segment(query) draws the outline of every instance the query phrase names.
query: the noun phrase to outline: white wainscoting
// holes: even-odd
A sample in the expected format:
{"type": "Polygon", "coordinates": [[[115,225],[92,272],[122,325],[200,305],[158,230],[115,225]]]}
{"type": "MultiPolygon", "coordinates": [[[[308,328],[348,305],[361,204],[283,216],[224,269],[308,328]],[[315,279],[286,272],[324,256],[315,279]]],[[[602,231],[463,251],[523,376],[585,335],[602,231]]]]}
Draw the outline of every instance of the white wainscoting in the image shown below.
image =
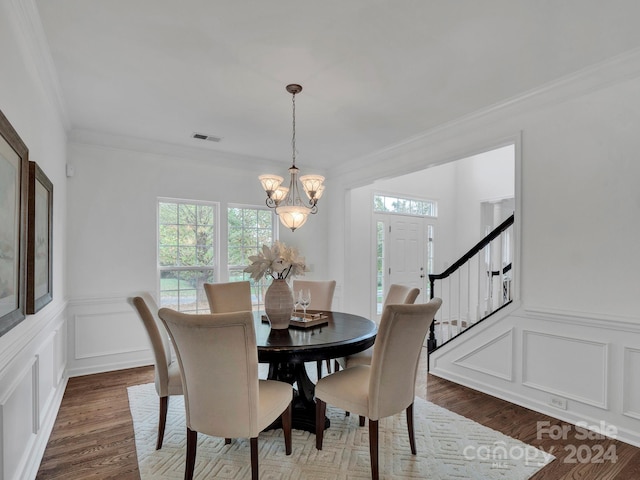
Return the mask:
{"type": "Polygon", "coordinates": [[[37,433],[39,425],[37,411],[37,395],[34,391],[35,378],[37,377],[37,357],[33,356],[28,364],[22,366],[21,370],[12,375],[11,382],[3,392],[0,398],[0,415],[3,434],[2,442],[3,460],[3,478],[13,478],[16,472],[20,471],[25,461],[25,453],[29,451],[37,433]]]}
{"type": "Polygon", "coordinates": [[[69,301],[68,313],[69,321],[69,357],[67,369],[69,377],[115,370],[153,364],[153,356],[148,336],[141,321],[134,310],[127,302],[127,296],[112,296],[75,299],[69,301]]]}
{"type": "Polygon", "coordinates": [[[584,422],[594,426],[604,422],[617,428],[617,439],[640,447],[640,378],[637,373],[640,369],[640,320],[631,318],[605,318],[574,312],[546,311],[542,309],[524,308],[517,304],[505,309],[432,354],[430,360],[430,373],[571,423],[584,422]]]}
{"type": "Polygon", "coordinates": [[[61,402],[66,385],[66,327],[65,304],[57,308],[46,310],[35,316],[28,316],[23,322],[21,333],[7,350],[11,350],[10,354],[4,356],[0,365],[0,480],[31,479],[35,477],[61,402]]]}
{"type": "Polygon", "coordinates": [[[537,389],[547,393],[571,399],[605,409],[607,408],[607,399],[608,345],[604,343],[533,331],[523,330],[522,353],[522,385],[537,389]]]}
{"type": "Polygon", "coordinates": [[[623,406],[623,411],[624,415],[640,420],[640,349],[637,348],[625,347],[624,352],[624,367],[622,384],[624,401],[623,406]]]}
{"type": "Polygon", "coordinates": [[[504,333],[475,348],[454,361],[454,364],[482,373],[509,381],[513,381],[513,364],[514,352],[513,343],[514,329],[510,329],[504,333]]]}

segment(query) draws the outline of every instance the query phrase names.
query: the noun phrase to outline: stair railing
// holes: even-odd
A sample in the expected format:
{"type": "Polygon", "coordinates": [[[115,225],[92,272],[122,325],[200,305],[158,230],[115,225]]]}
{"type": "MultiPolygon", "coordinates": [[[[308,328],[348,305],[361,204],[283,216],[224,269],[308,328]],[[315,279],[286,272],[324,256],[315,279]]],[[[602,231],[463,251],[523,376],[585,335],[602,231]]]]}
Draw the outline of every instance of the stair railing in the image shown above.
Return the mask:
{"type": "Polygon", "coordinates": [[[429,275],[430,287],[430,297],[438,296],[443,299],[443,304],[430,330],[427,346],[429,353],[444,344],[506,305],[512,301],[513,281],[512,270],[513,234],[514,215],[512,214],[442,273],[429,275]]]}

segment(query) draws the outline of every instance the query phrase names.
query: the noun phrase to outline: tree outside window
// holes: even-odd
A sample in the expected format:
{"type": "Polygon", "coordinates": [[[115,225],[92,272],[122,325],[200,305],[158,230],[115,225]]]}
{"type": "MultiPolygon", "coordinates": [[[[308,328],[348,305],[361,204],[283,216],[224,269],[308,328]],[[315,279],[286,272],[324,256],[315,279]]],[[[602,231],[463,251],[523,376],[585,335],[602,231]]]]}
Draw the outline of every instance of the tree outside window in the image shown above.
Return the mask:
{"type": "Polygon", "coordinates": [[[185,312],[198,313],[209,313],[209,306],[203,287],[204,283],[215,282],[217,223],[217,204],[204,202],[161,200],[158,204],[158,262],[160,290],[160,306],[185,312]]]}
{"type": "Polygon", "coordinates": [[[243,270],[250,264],[249,256],[256,255],[263,245],[271,246],[276,239],[275,217],[272,210],[264,208],[237,206],[228,207],[228,275],[229,281],[238,281],[251,280],[252,303],[257,311],[263,307],[264,292],[268,286],[265,279],[255,283],[243,270]]]}

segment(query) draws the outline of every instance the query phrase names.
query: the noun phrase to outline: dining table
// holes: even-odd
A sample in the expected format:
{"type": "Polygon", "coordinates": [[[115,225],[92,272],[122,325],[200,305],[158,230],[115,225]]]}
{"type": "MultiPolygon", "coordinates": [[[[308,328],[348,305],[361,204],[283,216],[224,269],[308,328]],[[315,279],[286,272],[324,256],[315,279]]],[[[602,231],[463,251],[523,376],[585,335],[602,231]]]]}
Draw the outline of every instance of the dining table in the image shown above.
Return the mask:
{"type": "MultiPolygon", "coordinates": [[[[254,312],[254,317],[259,363],[269,363],[267,379],[283,381],[295,386],[292,407],[292,428],[299,429],[315,433],[316,419],[316,406],[314,398],[315,385],[309,376],[305,366],[305,362],[314,362],[314,370],[316,361],[343,357],[363,351],[373,345],[377,332],[377,325],[374,321],[358,315],[334,311],[321,311],[307,310],[307,313],[321,317],[322,323],[313,326],[295,325],[291,324],[288,329],[272,329],[262,312],[254,312]]],[[[325,417],[325,429],[330,427],[330,420],[325,417]]],[[[279,428],[278,421],[268,428],[279,428]]]]}

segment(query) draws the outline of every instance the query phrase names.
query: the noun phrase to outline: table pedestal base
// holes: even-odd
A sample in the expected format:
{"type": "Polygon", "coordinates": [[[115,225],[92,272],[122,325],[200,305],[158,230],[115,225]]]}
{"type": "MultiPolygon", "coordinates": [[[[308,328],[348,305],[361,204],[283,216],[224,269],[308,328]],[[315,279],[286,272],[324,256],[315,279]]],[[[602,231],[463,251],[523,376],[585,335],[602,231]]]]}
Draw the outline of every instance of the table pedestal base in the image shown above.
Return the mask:
{"type": "MultiPolygon", "coordinates": [[[[304,363],[269,363],[269,370],[268,379],[282,381],[292,385],[295,383],[297,387],[294,391],[292,407],[292,428],[307,431],[315,434],[316,430],[316,404],[314,398],[314,393],[315,387],[312,381],[308,377],[304,363]]],[[[281,423],[279,419],[272,424],[266,429],[281,428],[281,423]]],[[[330,423],[329,419],[325,417],[325,429],[330,427],[330,423]]]]}

